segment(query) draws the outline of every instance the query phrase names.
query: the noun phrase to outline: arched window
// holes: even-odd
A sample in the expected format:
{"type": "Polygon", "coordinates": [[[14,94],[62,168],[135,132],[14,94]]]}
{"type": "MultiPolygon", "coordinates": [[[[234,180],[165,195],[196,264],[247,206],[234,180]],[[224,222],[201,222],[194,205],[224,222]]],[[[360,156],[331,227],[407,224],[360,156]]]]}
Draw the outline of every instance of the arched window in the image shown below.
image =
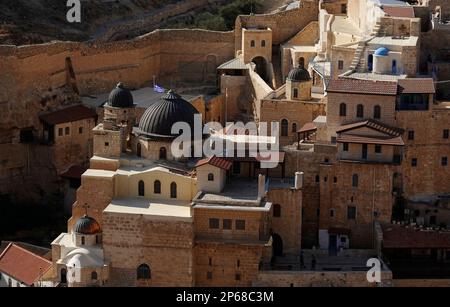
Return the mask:
{"type": "Polygon", "coordinates": [[[374,106],[374,116],[373,114],[374,119],[380,119],[381,117],[381,107],[379,105],[375,105],[377,106],[374,106]]]}
{"type": "Polygon", "coordinates": [[[138,157],[141,157],[142,153],[142,151],[141,153],[142,149],[141,147],[142,147],[141,143],[137,143],[136,153],[138,157]]]}
{"type": "Polygon", "coordinates": [[[99,236],[97,234],[95,238],[96,238],[96,244],[99,244],[100,242],[99,236]]]}
{"type": "Polygon", "coordinates": [[[155,180],[157,181],[154,181],[154,194],[161,194],[161,182],[159,180],[155,180]]]}
{"type": "Polygon", "coordinates": [[[353,174],[352,179],[352,187],[358,187],[359,176],[357,174],[353,174]]]}
{"type": "Polygon", "coordinates": [[[256,41],[252,40],[250,45],[252,46],[250,47],[255,47],[255,42],[256,41]]]}
{"type": "Polygon", "coordinates": [[[167,151],[165,147],[161,147],[160,150],[159,155],[159,159],[162,160],[166,160],[167,158],[167,151]]]}
{"type": "Polygon", "coordinates": [[[300,57],[299,62],[299,66],[300,68],[304,68],[305,66],[305,59],[302,57],[300,57]]]}
{"type": "Polygon", "coordinates": [[[358,104],[357,107],[357,114],[356,114],[358,118],[363,118],[364,116],[364,108],[362,104],[358,104]]]}
{"type": "Polygon", "coordinates": [[[170,192],[171,198],[177,198],[177,184],[174,182],[172,182],[170,188],[170,192]]]}
{"type": "Polygon", "coordinates": [[[208,181],[214,181],[214,174],[213,173],[209,173],[208,176],[208,181]]]}
{"type": "Polygon", "coordinates": [[[288,136],[288,130],[289,126],[288,121],[287,119],[283,119],[281,122],[281,136],[288,136]]]}
{"type": "Polygon", "coordinates": [[[97,272],[93,271],[91,274],[91,279],[92,281],[96,281],[98,279],[98,275],[97,272]]]}
{"type": "Polygon", "coordinates": [[[347,107],[345,103],[341,103],[340,106],[340,110],[339,112],[340,116],[346,116],[347,112],[347,107]]]}
{"type": "Polygon", "coordinates": [[[276,217],[281,217],[281,206],[279,204],[275,204],[274,207],[273,212],[273,216],[276,217]]]}
{"type": "Polygon", "coordinates": [[[293,91],[293,98],[298,98],[299,94],[299,92],[297,88],[294,88],[293,91]]]}
{"type": "Polygon", "coordinates": [[[266,42],[267,41],[263,40],[261,42],[261,47],[266,47],[266,42]]]}
{"type": "Polygon", "coordinates": [[[151,279],[151,272],[150,267],[146,264],[141,264],[137,269],[137,279],[140,280],[146,280],[151,279]]]}
{"type": "Polygon", "coordinates": [[[83,235],[81,238],[81,245],[85,245],[85,238],[83,235]]]}
{"type": "Polygon", "coordinates": [[[292,126],[292,131],[293,133],[297,133],[298,130],[297,123],[293,123],[292,126]]]}
{"type": "Polygon", "coordinates": [[[145,196],[145,185],[144,181],[140,180],[138,184],[138,195],[141,196],[145,196]]]}

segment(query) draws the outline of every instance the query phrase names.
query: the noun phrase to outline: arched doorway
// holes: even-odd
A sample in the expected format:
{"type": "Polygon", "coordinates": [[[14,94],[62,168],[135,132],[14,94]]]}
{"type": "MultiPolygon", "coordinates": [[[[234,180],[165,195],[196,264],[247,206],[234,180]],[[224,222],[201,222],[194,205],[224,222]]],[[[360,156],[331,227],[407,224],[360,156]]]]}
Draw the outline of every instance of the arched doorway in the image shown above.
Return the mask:
{"type": "Polygon", "coordinates": [[[392,62],[392,74],[396,75],[397,73],[397,62],[398,61],[394,60],[392,62]]]}
{"type": "Polygon", "coordinates": [[[256,71],[264,81],[269,82],[267,74],[267,62],[264,57],[258,56],[260,57],[255,57],[252,61],[256,66],[256,71]]]}
{"type": "Polygon", "coordinates": [[[61,271],[60,283],[65,284],[67,284],[67,270],[64,268],[62,268],[61,271]]]}
{"type": "Polygon", "coordinates": [[[278,257],[283,255],[283,242],[281,236],[276,233],[273,233],[272,235],[273,241],[272,245],[273,249],[273,255],[274,257],[278,257]]]}

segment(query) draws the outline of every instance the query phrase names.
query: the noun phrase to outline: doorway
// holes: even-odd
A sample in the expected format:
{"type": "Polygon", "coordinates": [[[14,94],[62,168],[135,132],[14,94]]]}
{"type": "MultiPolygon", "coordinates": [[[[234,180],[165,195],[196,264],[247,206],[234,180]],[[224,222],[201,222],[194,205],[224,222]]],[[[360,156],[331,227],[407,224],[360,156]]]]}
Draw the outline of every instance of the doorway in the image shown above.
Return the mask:
{"type": "Polygon", "coordinates": [[[61,269],[61,274],[60,283],[63,284],[67,284],[67,270],[64,268],[61,269]]]}
{"type": "Polygon", "coordinates": [[[332,256],[337,256],[337,235],[333,234],[330,234],[329,237],[329,255],[332,256]]]}
{"type": "Polygon", "coordinates": [[[273,255],[274,257],[278,257],[283,255],[283,242],[281,236],[275,233],[272,234],[273,242],[273,255]]]}
{"type": "Polygon", "coordinates": [[[368,146],[367,144],[363,144],[362,147],[362,159],[367,160],[368,156],[368,146]]]}

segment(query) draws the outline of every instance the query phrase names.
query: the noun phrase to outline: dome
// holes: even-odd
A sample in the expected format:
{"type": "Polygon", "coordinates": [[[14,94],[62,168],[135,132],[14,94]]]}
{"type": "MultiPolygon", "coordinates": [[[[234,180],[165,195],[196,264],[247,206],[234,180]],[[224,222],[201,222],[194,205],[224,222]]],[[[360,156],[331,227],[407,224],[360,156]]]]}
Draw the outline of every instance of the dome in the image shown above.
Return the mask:
{"type": "Polygon", "coordinates": [[[82,248],[77,248],[68,253],[61,262],[65,263],[67,268],[87,268],[102,267],[104,264],[101,258],[93,252],[89,251],[88,249],[82,248]]]}
{"type": "Polygon", "coordinates": [[[93,218],[90,217],[86,215],[85,215],[79,219],[78,220],[75,224],[73,228],[73,231],[78,234],[91,235],[98,234],[101,230],[99,223],[93,218]]]}
{"type": "Polygon", "coordinates": [[[389,52],[389,50],[385,47],[381,47],[377,49],[374,54],[376,56],[387,56],[389,52]]]}
{"type": "Polygon", "coordinates": [[[289,72],[287,79],[289,81],[296,82],[300,82],[309,81],[311,78],[309,73],[306,69],[298,67],[293,69],[289,72]]]}
{"type": "Polygon", "coordinates": [[[172,135],[171,130],[174,123],[181,122],[189,123],[193,132],[194,122],[194,115],[199,112],[187,101],[182,98],[182,97],[171,90],[168,93],[161,97],[161,101],[154,104],[147,109],[141,118],[139,125],[138,133],[144,135],[153,137],[172,138],[178,135],[172,135]]]}
{"type": "Polygon", "coordinates": [[[109,96],[108,103],[109,106],[117,108],[128,108],[133,107],[133,96],[130,90],[124,87],[123,83],[118,83],[120,84],[117,84],[116,88],[112,90],[109,96]]]}

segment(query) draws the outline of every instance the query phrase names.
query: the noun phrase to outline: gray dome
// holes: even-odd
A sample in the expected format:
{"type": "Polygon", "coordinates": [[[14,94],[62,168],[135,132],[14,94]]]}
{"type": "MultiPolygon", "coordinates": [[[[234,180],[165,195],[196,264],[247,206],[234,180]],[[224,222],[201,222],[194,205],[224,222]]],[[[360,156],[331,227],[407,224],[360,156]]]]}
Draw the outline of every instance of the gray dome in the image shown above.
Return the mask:
{"type": "Polygon", "coordinates": [[[130,90],[124,87],[123,83],[118,83],[120,84],[117,84],[116,88],[112,90],[109,96],[108,103],[109,106],[117,108],[128,108],[133,107],[134,103],[133,98],[133,96],[130,90]]]}
{"type": "Polygon", "coordinates": [[[289,73],[287,79],[288,81],[297,82],[302,82],[311,80],[310,74],[309,73],[306,69],[298,67],[297,68],[293,68],[289,73]]]}
{"type": "Polygon", "coordinates": [[[200,113],[187,101],[171,90],[168,93],[161,97],[161,101],[154,104],[147,109],[141,118],[139,125],[138,134],[145,135],[152,137],[163,138],[173,138],[179,135],[172,135],[171,131],[173,124],[180,122],[184,122],[188,123],[193,131],[194,123],[194,115],[200,113]]]}
{"type": "Polygon", "coordinates": [[[78,234],[91,235],[98,234],[101,230],[99,223],[93,218],[90,217],[86,215],[85,215],[79,219],[78,220],[75,224],[73,228],[73,231],[78,234]]]}

